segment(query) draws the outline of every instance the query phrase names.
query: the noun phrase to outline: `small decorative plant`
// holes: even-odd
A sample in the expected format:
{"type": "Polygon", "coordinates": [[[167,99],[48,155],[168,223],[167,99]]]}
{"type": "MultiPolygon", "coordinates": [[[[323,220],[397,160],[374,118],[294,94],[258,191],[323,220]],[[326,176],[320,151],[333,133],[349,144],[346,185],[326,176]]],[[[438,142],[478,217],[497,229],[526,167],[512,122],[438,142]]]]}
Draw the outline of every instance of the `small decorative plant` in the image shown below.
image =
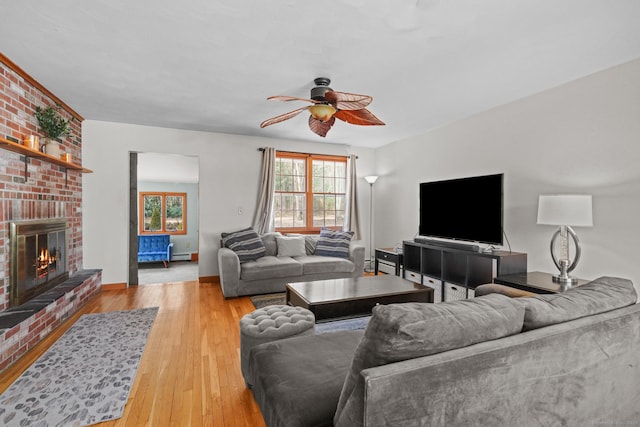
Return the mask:
{"type": "Polygon", "coordinates": [[[71,131],[69,120],[65,120],[59,113],[60,106],[52,107],[54,106],[48,106],[44,108],[37,106],[35,116],[42,131],[46,137],[52,140],[55,140],[66,137],[71,131]]]}

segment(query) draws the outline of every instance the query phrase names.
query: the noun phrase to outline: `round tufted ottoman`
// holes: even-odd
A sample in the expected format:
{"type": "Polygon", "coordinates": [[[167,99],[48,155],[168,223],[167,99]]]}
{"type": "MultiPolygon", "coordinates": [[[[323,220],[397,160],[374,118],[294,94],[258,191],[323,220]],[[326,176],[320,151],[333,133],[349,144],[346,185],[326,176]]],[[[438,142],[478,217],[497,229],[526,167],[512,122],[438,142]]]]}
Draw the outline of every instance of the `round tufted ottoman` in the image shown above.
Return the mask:
{"type": "Polygon", "coordinates": [[[243,316],[240,321],[240,336],[241,370],[247,387],[251,387],[250,381],[249,356],[251,349],[257,345],[285,338],[301,335],[311,335],[315,333],[315,317],[312,312],[304,308],[285,305],[271,305],[256,310],[243,316]]]}

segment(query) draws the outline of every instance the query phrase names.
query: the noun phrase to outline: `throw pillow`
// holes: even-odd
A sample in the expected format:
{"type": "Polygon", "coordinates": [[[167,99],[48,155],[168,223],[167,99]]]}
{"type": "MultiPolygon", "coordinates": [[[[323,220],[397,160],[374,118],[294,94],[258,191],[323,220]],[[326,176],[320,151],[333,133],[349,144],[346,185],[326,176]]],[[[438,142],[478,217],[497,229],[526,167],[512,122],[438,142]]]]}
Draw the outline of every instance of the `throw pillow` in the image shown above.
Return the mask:
{"type": "Polygon", "coordinates": [[[317,242],[315,253],[315,255],[336,257],[345,258],[349,258],[349,248],[351,239],[353,235],[353,231],[337,231],[323,228],[317,242]]]}
{"type": "Polygon", "coordinates": [[[636,290],[632,282],[627,279],[612,277],[601,277],[589,283],[560,293],[540,295],[533,297],[519,299],[525,308],[525,313],[523,331],[534,329],[612,310],[634,304],[637,300],[636,290]]]}
{"type": "Polygon", "coordinates": [[[364,380],[360,374],[363,369],[434,354],[470,345],[519,333],[522,327],[524,316],[524,307],[515,300],[500,294],[490,294],[482,297],[438,304],[414,303],[379,305],[373,308],[371,318],[365,331],[365,335],[357,348],[350,370],[345,380],[334,418],[334,426],[341,427],[363,424],[364,380]]]}
{"type": "Polygon", "coordinates": [[[291,257],[306,256],[305,246],[305,242],[304,237],[300,236],[294,237],[280,236],[276,236],[277,248],[277,256],[282,257],[286,256],[291,257]]]}
{"type": "Polygon", "coordinates": [[[315,236],[310,236],[308,235],[304,237],[305,239],[305,246],[306,254],[309,255],[314,255],[316,250],[317,242],[317,237],[315,236]]]}
{"type": "Polygon", "coordinates": [[[278,232],[270,232],[260,235],[260,236],[265,246],[265,256],[277,256],[277,246],[276,237],[283,235],[278,232]]]}
{"type": "Polygon", "coordinates": [[[238,231],[227,233],[221,233],[222,241],[224,246],[234,251],[238,256],[240,263],[255,260],[264,256],[265,254],[265,247],[262,240],[254,230],[250,227],[238,231]]]}

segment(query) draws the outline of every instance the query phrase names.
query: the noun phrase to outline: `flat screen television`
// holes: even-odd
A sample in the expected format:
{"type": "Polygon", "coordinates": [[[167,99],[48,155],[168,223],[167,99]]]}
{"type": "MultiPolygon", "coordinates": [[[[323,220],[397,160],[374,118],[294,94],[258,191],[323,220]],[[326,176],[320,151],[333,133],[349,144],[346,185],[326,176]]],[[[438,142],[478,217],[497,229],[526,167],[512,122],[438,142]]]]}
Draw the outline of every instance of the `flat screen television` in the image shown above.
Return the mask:
{"type": "Polygon", "coordinates": [[[503,245],[503,174],[488,175],[421,183],[420,188],[420,198],[419,235],[424,238],[439,238],[475,242],[493,245],[503,245]]]}

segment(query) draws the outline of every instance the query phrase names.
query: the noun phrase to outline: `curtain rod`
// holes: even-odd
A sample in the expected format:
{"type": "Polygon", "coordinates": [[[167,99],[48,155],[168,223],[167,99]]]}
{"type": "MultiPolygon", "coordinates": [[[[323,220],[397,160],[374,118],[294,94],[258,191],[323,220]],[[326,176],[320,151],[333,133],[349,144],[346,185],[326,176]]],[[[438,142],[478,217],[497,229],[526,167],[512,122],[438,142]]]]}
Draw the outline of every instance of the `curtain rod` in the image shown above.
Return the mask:
{"type": "MultiPolygon", "coordinates": [[[[275,150],[278,152],[294,154],[305,154],[323,156],[343,156],[343,155],[330,154],[310,153],[306,153],[296,152],[281,150],[275,150]]],[[[257,149],[259,151],[264,152],[265,148],[262,147],[257,149]]],[[[356,154],[356,159],[360,158],[356,154]]],[[[344,156],[348,157],[349,155],[344,156]]]]}

